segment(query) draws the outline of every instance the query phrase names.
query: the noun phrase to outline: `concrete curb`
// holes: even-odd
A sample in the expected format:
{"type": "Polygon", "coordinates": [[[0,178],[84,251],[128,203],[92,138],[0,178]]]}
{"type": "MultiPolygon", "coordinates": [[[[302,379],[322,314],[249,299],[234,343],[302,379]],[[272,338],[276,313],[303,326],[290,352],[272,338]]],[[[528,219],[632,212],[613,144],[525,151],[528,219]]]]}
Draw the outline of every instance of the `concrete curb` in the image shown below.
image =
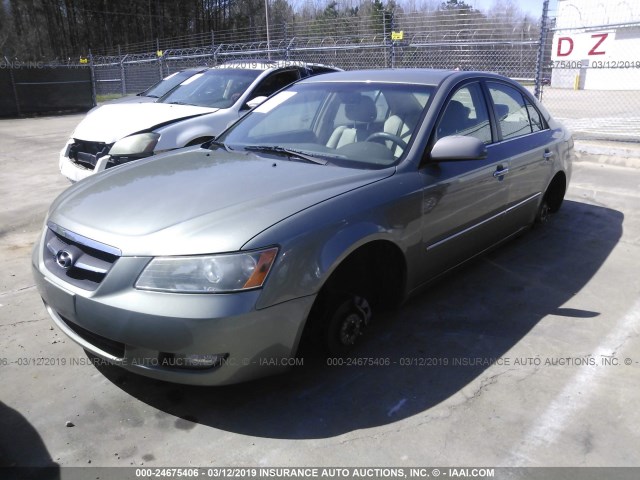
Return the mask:
{"type": "Polygon", "coordinates": [[[576,161],[581,162],[588,162],[634,168],[640,169],[640,143],[607,141],[579,140],[575,140],[576,161]]]}

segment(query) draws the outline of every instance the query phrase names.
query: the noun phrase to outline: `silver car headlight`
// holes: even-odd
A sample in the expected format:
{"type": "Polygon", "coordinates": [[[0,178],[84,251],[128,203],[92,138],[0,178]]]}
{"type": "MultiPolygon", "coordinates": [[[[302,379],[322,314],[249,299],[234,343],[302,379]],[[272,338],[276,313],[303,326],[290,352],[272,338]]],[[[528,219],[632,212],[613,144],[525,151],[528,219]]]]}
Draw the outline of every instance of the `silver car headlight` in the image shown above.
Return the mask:
{"type": "Polygon", "coordinates": [[[275,247],[264,250],[229,254],[175,257],[156,257],[146,266],[135,285],[137,289],[182,293],[222,293],[261,288],[272,266],[279,250],[275,247]]]}
{"type": "Polygon", "coordinates": [[[157,144],[160,137],[160,134],[152,132],[147,132],[126,137],[119,140],[111,147],[109,154],[113,157],[141,158],[153,155],[154,149],[157,144]]]}

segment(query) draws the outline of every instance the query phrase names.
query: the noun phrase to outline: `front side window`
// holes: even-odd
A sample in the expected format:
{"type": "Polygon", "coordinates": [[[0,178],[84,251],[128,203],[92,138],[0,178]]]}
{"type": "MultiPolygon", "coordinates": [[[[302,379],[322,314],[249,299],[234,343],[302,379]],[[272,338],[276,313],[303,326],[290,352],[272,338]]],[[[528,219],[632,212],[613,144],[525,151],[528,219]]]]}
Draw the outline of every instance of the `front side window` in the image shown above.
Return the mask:
{"type": "Polygon", "coordinates": [[[256,88],[251,95],[251,99],[260,96],[269,96],[288,85],[294,82],[300,78],[300,72],[296,69],[272,73],[261,82],[256,88]]]}
{"type": "Polygon", "coordinates": [[[492,141],[491,128],[486,104],[479,83],[472,83],[458,89],[448,102],[440,119],[438,125],[436,132],[436,139],[452,135],[473,136],[488,144],[492,141]]]}

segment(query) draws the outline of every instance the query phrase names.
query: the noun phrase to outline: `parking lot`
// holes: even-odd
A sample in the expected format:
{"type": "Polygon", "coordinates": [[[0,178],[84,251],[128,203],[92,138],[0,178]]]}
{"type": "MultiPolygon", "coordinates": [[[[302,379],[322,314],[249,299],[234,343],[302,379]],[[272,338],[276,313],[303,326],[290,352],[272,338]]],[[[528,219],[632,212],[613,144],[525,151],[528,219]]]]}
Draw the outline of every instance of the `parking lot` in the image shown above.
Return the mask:
{"type": "Polygon", "coordinates": [[[377,318],[366,343],[343,365],[314,364],[294,367],[289,374],[232,387],[200,388],[168,384],[139,377],[112,366],[94,365],[84,351],[53,326],[43,307],[31,277],[30,252],[51,201],[70,184],[58,173],[58,153],[81,115],[0,121],[2,183],[0,190],[0,360],[0,465],[121,466],[580,466],[639,466],[640,412],[637,407],[640,366],[640,170],[590,162],[577,162],[565,204],[549,225],[534,230],[443,279],[396,311],[377,318]]]}
{"type": "Polygon", "coordinates": [[[606,139],[639,142],[640,138],[640,96],[637,91],[617,91],[577,90],[543,87],[542,102],[555,118],[562,122],[573,131],[576,138],[585,139],[606,139]]]}

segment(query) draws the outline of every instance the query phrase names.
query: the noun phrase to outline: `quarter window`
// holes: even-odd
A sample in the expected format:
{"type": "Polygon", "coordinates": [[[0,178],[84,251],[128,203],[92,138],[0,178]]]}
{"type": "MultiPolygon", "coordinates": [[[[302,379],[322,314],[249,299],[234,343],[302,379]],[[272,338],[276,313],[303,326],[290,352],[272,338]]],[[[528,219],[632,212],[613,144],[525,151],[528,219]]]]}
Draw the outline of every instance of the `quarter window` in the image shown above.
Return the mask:
{"type": "Polygon", "coordinates": [[[538,111],[531,103],[527,101],[526,103],[527,109],[531,123],[532,131],[535,132],[545,129],[544,122],[542,119],[542,117],[538,111]]]}

